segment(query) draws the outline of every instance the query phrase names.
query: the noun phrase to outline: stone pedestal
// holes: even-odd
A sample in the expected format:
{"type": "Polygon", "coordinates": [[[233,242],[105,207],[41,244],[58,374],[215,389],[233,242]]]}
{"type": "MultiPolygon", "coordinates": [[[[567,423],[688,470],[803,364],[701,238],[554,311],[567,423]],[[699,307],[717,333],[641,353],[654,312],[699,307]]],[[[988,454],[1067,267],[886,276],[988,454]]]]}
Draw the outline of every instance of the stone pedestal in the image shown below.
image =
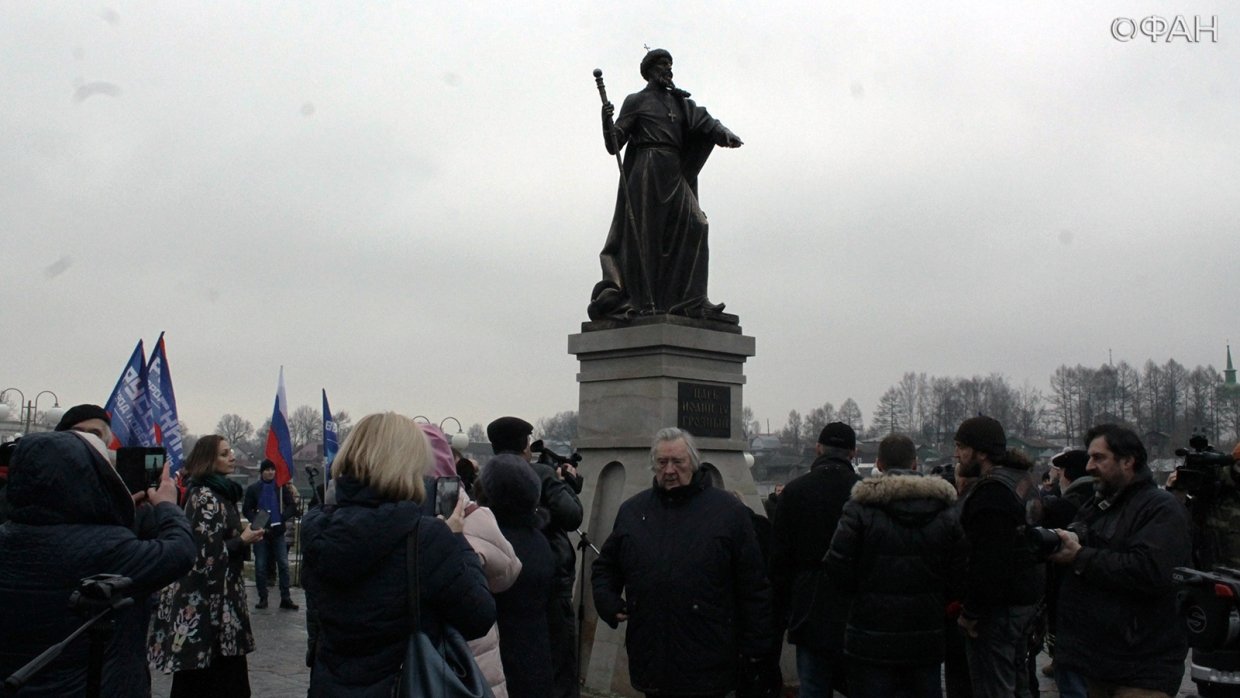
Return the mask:
{"type": "MultiPolygon", "coordinates": [[[[703,460],[716,485],[740,493],[748,506],[761,513],[762,509],[744,454],[748,447],[741,429],[743,362],[755,354],[755,339],[742,334],[738,325],[658,315],[628,324],[586,323],[579,334],[569,335],[568,351],[580,361],[577,450],[583,455],[581,467],[585,482],[581,498],[585,511],[584,529],[595,545],[601,547],[610,531],[621,502],[653,484],[649,453],[654,434],[661,428],[678,425],[694,435],[703,460]]],[[[582,665],[586,686],[628,696],[641,696],[629,686],[623,624],[616,631],[597,621],[590,590],[589,565],[596,556],[592,551],[586,553],[586,615],[584,624],[582,665]]]]}

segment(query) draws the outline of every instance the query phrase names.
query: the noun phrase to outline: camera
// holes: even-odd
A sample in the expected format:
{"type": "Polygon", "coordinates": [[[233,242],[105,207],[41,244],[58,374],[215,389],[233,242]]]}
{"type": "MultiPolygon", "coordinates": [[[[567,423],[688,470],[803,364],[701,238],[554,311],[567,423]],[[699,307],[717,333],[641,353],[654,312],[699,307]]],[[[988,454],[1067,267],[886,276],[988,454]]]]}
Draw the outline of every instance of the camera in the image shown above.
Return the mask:
{"type": "Polygon", "coordinates": [[[1210,445],[1207,437],[1200,433],[1194,433],[1189,440],[1190,449],[1176,449],[1175,455],[1184,459],[1184,463],[1175,468],[1176,478],[1172,488],[1184,491],[1193,496],[1211,495],[1220,483],[1220,471],[1234,464],[1235,460],[1230,455],[1217,452],[1210,445]]]}
{"type": "Polygon", "coordinates": [[[539,454],[538,463],[549,465],[556,469],[558,477],[571,485],[576,492],[580,493],[582,485],[582,479],[580,475],[573,476],[567,469],[568,465],[574,468],[582,461],[581,453],[573,452],[571,456],[561,456],[545,446],[544,442],[540,439],[530,445],[531,452],[539,454]]]}
{"type": "Polygon", "coordinates": [[[1172,579],[1179,588],[1178,605],[1186,626],[1189,643],[1193,650],[1189,677],[1197,684],[1199,694],[1204,698],[1216,696],[1232,696],[1240,694],[1240,570],[1227,567],[1217,567],[1212,573],[1184,567],[1174,569],[1172,579]]]}
{"type": "Polygon", "coordinates": [[[1058,551],[1062,548],[1062,541],[1054,530],[1038,526],[1029,526],[1025,528],[1024,542],[1028,551],[1034,555],[1037,560],[1044,560],[1058,551]]]}
{"type": "MultiPolygon", "coordinates": [[[[1052,555],[1060,551],[1063,542],[1053,529],[1037,526],[1026,526],[1023,533],[1023,542],[1027,551],[1038,561],[1044,561],[1052,555]]],[[[1083,522],[1074,522],[1065,528],[1076,534],[1082,544],[1086,541],[1087,525],[1083,522]]]]}

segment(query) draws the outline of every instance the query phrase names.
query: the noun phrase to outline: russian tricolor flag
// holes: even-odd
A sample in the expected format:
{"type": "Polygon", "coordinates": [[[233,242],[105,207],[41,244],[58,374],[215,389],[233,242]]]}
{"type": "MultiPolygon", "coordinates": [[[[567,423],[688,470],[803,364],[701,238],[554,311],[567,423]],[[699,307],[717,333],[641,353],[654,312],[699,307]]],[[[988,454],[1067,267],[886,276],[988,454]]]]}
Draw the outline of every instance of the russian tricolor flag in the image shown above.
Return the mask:
{"type": "Polygon", "coordinates": [[[276,485],[282,487],[294,478],[291,434],[289,429],[287,403],[282,365],[281,365],[277,392],[270,427],[267,437],[264,456],[276,464],[276,485]]]}

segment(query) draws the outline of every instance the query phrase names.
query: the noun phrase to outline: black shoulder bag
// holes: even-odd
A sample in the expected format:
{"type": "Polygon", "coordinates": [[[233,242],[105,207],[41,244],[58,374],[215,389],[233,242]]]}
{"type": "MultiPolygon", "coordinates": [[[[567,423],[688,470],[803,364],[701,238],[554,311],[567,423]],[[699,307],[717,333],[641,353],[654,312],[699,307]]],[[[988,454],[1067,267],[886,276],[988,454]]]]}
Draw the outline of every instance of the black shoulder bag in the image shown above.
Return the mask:
{"type": "Polygon", "coordinates": [[[420,615],[420,600],[418,574],[418,535],[419,523],[407,537],[408,606],[414,629],[409,638],[398,681],[393,692],[393,698],[495,698],[463,637],[451,626],[444,624],[438,646],[423,631],[420,615]]]}

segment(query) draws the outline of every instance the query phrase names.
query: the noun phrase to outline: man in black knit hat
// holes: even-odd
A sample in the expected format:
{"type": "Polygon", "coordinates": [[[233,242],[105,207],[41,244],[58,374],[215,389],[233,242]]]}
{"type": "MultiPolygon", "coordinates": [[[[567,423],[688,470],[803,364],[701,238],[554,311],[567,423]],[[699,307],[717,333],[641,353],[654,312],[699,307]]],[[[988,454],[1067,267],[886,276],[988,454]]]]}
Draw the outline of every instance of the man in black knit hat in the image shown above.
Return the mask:
{"type": "Polygon", "coordinates": [[[796,646],[797,665],[801,698],[830,698],[834,690],[843,685],[845,668],[842,654],[846,623],[852,596],[835,587],[824,574],[823,561],[853,487],[860,480],[851,463],[856,453],[856,435],[851,426],[841,422],[833,422],[823,427],[815,447],[816,457],[808,473],[789,482],[783,490],[774,516],[770,567],[775,623],[780,632],[787,627],[788,641],[796,646]]]}
{"type": "Polygon", "coordinates": [[[548,605],[548,619],[554,675],[554,692],[552,698],[576,698],[579,694],[576,627],[572,603],[576,557],[574,547],[566,532],[578,530],[583,520],[583,509],[578,496],[581,486],[574,467],[566,464],[557,469],[547,464],[535,462],[530,448],[533,425],[519,417],[505,416],[487,425],[487,434],[496,455],[507,453],[521,455],[529,464],[541,483],[539,506],[548,512],[551,519],[543,530],[550,544],[556,564],[552,598],[548,605]]]}
{"type": "Polygon", "coordinates": [[[110,416],[106,410],[98,405],[88,404],[79,404],[66,411],[56,426],[54,431],[75,431],[93,434],[99,437],[107,447],[111,447],[113,436],[110,426],[110,416]]]}
{"type": "Polygon", "coordinates": [[[1029,511],[1041,510],[1038,488],[1029,471],[1030,462],[1007,451],[1005,430],[997,420],[982,415],[965,420],[955,433],[957,477],[980,478],[964,498],[960,521],[968,540],[969,553],[962,610],[958,622],[967,635],[966,646],[974,697],[981,698],[1028,698],[1038,688],[1030,686],[1026,668],[1028,631],[1036,618],[1045,585],[1045,567],[1024,540],[1029,511]]]}

